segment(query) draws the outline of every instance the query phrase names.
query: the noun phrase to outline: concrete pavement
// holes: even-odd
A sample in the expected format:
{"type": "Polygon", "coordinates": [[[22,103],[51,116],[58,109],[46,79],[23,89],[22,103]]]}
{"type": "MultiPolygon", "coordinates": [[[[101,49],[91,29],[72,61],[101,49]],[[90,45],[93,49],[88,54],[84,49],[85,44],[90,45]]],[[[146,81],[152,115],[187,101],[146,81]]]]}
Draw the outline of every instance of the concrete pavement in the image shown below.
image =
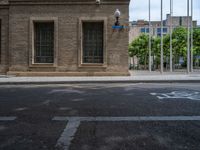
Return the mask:
{"type": "Polygon", "coordinates": [[[75,77],[19,77],[3,75],[0,76],[0,83],[1,85],[12,84],[57,84],[78,83],[114,83],[116,82],[121,83],[119,82],[126,83],[138,83],[142,82],[147,83],[164,83],[173,82],[180,83],[185,82],[183,83],[192,82],[200,82],[200,72],[196,72],[188,74],[183,72],[176,72],[170,73],[168,72],[161,74],[158,72],[152,72],[150,73],[146,71],[130,71],[131,76],[105,76],[101,77],[95,76],[75,77]]]}

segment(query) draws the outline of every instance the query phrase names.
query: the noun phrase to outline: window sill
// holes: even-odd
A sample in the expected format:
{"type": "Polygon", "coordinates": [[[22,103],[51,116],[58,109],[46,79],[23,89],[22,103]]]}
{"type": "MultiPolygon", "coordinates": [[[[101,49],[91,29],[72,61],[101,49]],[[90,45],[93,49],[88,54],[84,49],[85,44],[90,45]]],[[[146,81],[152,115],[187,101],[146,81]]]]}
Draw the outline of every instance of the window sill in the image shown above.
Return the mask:
{"type": "Polygon", "coordinates": [[[85,64],[81,64],[80,63],[79,68],[95,68],[93,69],[98,68],[105,68],[108,66],[105,64],[101,64],[87,63],[83,63],[85,64]]]}
{"type": "Polygon", "coordinates": [[[56,67],[54,63],[35,63],[33,64],[32,64],[28,67],[33,67],[31,68],[36,67],[45,67],[43,68],[47,67],[50,67],[55,68],[56,67]]]}

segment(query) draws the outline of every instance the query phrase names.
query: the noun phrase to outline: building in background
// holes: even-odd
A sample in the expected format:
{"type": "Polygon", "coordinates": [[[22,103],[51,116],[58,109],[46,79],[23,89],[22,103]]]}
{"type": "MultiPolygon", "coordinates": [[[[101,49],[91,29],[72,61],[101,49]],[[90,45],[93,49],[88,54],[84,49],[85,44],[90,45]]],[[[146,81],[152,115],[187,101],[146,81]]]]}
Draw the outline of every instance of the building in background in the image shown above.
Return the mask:
{"type": "MultiPolygon", "coordinates": [[[[149,33],[149,22],[144,20],[137,20],[139,21],[134,21],[130,22],[129,27],[130,25],[129,38],[129,43],[130,43],[141,34],[144,33],[149,33]]],[[[187,27],[187,23],[188,17],[186,16],[172,16],[172,22],[173,28],[180,27],[180,26],[185,27],[187,27]]],[[[161,21],[151,21],[151,35],[154,36],[161,36],[161,21]]],[[[171,17],[168,13],[166,16],[166,20],[163,20],[163,35],[170,33],[170,29],[171,17]]],[[[197,27],[197,21],[193,21],[193,26],[194,28],[197,27]]],[[[189,17],[189,22],[191,22],[192,17],[189,17]]]]}
{"type": "Polygon", "coordinates": [[[120,25],[125,24],[124,20],[129,20],[129,4],[130,0],[102,0],[98,1],[94,0],[0,0],[0,54],[0,73],[6,73],[14,75],[20,75],[24,76],[33,75],[68,75],[72,76],[85,75],[128,75],[128,31],[114,31],[112,27],[116,21],[114,14],[117,8],[122,13],[119,19],[120,25]]]}

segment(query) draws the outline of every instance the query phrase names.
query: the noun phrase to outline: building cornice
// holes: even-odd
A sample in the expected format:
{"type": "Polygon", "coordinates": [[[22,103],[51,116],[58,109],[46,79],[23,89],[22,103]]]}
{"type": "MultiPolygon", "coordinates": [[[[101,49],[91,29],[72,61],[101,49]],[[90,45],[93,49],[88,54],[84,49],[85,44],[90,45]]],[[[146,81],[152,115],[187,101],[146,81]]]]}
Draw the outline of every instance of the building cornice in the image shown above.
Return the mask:
{"type": "MultiPolygon", "coordinates": [[[[96,4],[96,0],[9,0],[9,4],[12,5],[38,5],[36,4],[41,5],[53,5],[57,4],[57,5],[61,4],[62,6],[63,4],[70,5],[92,5],[96,4]]],[[[103,5],[129,5],[130,1],[131,0],[101,0],[100,4],[103,5]]]]}

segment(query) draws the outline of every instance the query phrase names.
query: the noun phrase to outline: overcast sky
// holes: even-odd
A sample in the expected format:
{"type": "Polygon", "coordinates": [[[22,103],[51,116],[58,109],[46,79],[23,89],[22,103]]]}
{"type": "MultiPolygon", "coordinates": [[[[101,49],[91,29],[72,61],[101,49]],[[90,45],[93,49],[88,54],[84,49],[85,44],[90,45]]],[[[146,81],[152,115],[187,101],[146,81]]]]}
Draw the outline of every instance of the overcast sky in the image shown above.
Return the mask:
{"type": "MultiPolygon", "coordinates": [[[[131,0],[130,7],[130,18],[131,22],[133,20],[143,19],[148,20],[148,4],[149,0],[131,0]]],[[[176,16],[187,16],[187,0],[173,0],[173,15],[176,16]]],[[[160,20],[160,10],[161,0],[151,0],[151,20],[160,20]]],[[[192,20],[197,20],[199,25],[200,25],[200,0],[193,0],[193,11],[194,19],[192,20]]],[[[166,19],[166,14],[169,13],[170,13],[170,0],[163,0],[163,18],[166,19]]]]}

